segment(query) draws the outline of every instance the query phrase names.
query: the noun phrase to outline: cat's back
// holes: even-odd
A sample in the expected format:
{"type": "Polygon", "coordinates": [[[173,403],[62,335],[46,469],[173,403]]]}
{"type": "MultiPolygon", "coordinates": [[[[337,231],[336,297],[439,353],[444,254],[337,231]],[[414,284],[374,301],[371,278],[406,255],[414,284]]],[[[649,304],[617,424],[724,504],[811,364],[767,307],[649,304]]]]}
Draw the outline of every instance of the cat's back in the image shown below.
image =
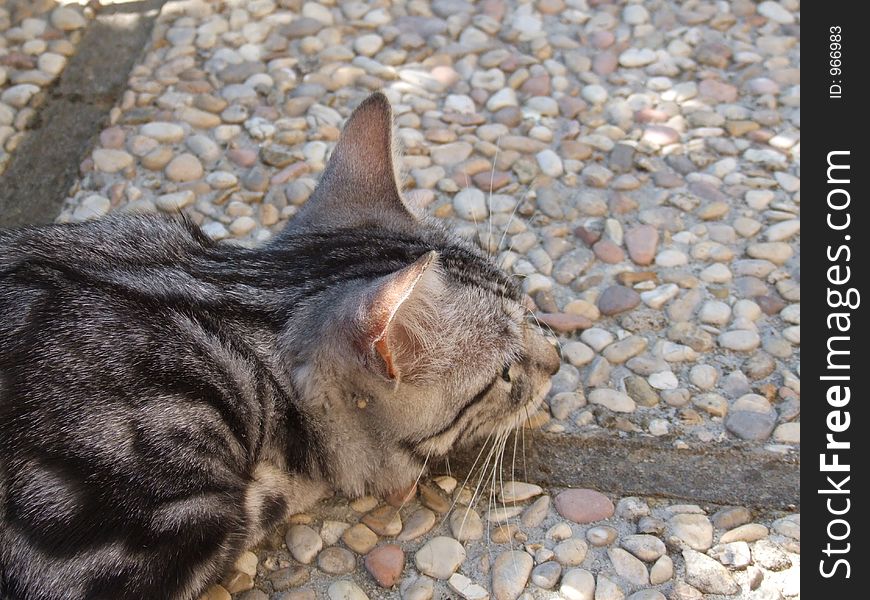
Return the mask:
{"type": "Polygon", "coordinates": [[[83,223],[44,225],[5,230],[0,229],[0,281],[7,283],[14,280],[9,277],[26,270],[29,274],[37,274],[40,268],[88,272],[93,273],[103,270],[110,270],[125,266],[155,264],[182,260],[213,244],[198,228],[188,221],[147,215],[119,215],[83,223]]]}
{"type": "Polygon", "coordinates": [[[108,301],[107,296],[119,295],[127,283],[130,288],[147,287],[142,274],[178,267],[202,251],[209,242],[197,229],[188,223],[159,217],[130,215],[77,224],[39,226],[0,231],[0,316],[0,348],[4,343],[1,338],[22,333],[22,328],[43,324],[89,309],[94,316],[108,314],[106,308],[118,304],[108,301]],[[88,304],[103,303],[101,307],[88,304]]]}

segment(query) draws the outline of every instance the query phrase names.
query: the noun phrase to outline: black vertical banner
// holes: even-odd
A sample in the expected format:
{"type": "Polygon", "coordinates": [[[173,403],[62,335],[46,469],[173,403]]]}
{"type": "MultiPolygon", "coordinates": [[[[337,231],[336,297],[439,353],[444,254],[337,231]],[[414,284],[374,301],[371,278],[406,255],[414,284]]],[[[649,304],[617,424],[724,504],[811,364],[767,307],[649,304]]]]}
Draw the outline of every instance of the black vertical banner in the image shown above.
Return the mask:
{"type": "Polygon", "coordinates": [[[870,440],[864,371],[870,368],[865,325],[870,304],[870,290],[867,285],[870,242],[867,205],[870,170],[868,162],[867,62],[870,26],[862,16],[864,4],[848,2],[804,2],[801,15],[802,61],[802,126],[801,197],[807,200],[801,211],[807,223],[802,240],[803,300],[807,316],[802,325],[802,389],[807,391],[807,403],[802,406],[802,534],[801,565],[803,598],[867,598],[865,579],[866,558],[865,527],[870,479],[870,440]]]}

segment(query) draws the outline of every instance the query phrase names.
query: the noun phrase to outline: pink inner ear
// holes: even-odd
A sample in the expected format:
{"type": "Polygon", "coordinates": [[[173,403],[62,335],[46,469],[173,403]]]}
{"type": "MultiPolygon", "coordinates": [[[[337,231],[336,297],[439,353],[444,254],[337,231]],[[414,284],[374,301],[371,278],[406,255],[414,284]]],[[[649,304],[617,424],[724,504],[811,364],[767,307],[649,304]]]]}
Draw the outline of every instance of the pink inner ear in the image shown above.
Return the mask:
{"type": "Polygon", "coordinates": [[[400,308],[411,296],[420,280],[437,256],[436,251],[430,251],[412,264],[390,275],[378,286],[368,306],[367,325],[367,336],[370,341],[370,345],[381,357],[384,362],[388,378],[395,379],[400,373],[394,361],[393,353],[390,347],[390,332],[396,313],[400,308]]]}
{"type": "Polygon", "coordinates": [[[391,379],[396,379],[397,375],[390,350],[387,343],[387,336],[385,335],[376,341],[374,347],[384,361],[388,377],[391,379]]]}

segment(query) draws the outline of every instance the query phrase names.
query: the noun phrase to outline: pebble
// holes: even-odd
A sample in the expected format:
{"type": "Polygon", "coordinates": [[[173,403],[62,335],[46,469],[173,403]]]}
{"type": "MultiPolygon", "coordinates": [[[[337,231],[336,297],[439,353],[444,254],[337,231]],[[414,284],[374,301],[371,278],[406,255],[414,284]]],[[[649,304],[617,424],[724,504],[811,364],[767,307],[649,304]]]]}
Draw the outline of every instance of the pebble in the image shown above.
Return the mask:
{"type": "Polygon", "coordinates": [[[706,516],[701,514],[677,514],[667,520],[667,526],[668,534],[678,538],[691,548],[695,550],[704,551],[708,549],[712,546],[713,536],[713,529],[712,525],[706,516]]]}
{"type": "Polygon", "coordinates": [[[306,525],[293,525],[288,529],[285,539],[288,548],[294,559],[304,564],[310,564],[314,559],[323,547],[323,542],[319,535],[311,528],[306,525]]]}
{"type": "Polygon", "coordinates": [[[643,67],[656,61],[656,54],[653,50],[646,48],[639,49],[635,48],[630,48],[619,54],[619,64],[625,67],[632,68],[643,67]]]}
{"type": "Polygon", "coordinates": [[[638,404],[642,406],[649,407],[656,406],[659,401],[659,396],[653,389],[654,385],[651,386],[652,381],[648,382],[643,377],[635,376],[628,376],[624,381],[626,392],[628,396],[638,404]]]}
{"type": "Polygon", "coordinates": [[[666,554],[663,554],[653,565],[650,570],[650,583],[653,585],[659,585],[668,581],[673,577],[674,571],[674,567],[672,559],[666,554]]]}
{"type": "Polygon", "coordinates": [[[769,227],[765,230],[764,235],[769,242],[781,242],[790,239],[800,231],[800,221],[796,219],[784,221],[775,224],[769,227]]]}
{"type": "Polygon", "coordinates": [[[375,534],[386,536],[396,536],[402,531],[402,522],[397,509],[390,506],[382,506],[371,511],[363,517],[362,522],[370,528],[375,534]]]}
{"type": "Polygon", "coordinates": [[[659,238],[657,229],[649,225],[641,225],[630,229],[625,233],[624,240],[630,257],[636,264],[644,266],[650,265],[655,257],[659,238]]]}
{"type": "Polygon", "coordinates": [[[525,528],[534,528],[540,525],[547,516],[551,502],[550,496],[543,496],[534,501],[531,505],[524,510],[521,516],[520,521],[525,528]]]}
{"type": "Polygon", "coordinates": [[[166,194],[158,196],[155,201],[157,208],[164,212],[175,213],[188,206],[194,202],[195,198],[194,192],[190,190],[185,190],[166,194]]]}
{"type": "Polygon", "coordinates": [[[648,11],[643,5],[637,4],[632,4],[625,7],[622,13],[623,21],[630,25],[640,25],[649,21],[650,16],[648,11]]]}
{"type": "Polygon", "coordinates": [[[647,347],[647,341],[644,337],[637,335],[632,335],[609,345],[605,348],[602,354],[609,362],[616,364],[620,364],[626,361],[630,358],[639,354],[647,347]]]}
{"type": "Polygon", "coordinates": [[[720,539],[720,543],[725,544],[738,541],[753,542],[768,537],[769,533],[768,528],[763,525],[756,523],[748,523],[736,527],[725,532],[720,539]]]}
{"type": "Polygon", "coordinates": [[[636,403],[631,397],[619,391],[605,388],[600,388],[591,391],[588,396],[589,403],[598,404],[603,406],[614,412],[627,413],[635,412],[636,407],[636,403]]]}
{"type": "Polygon", "coordinates": [[[583,342],[587,344],[596,352],[600,352],[607,346],[613,342],[614,336],[609,331],[599,328],[590,328],[583,332],[580,337],[583,342]]]}
{"type": "Polygon", "coordinates": [[[83,28],[86,24],[86,20],[80,13],[72,8],[66,7],[58,7],[51,13],[51,22],[54,27],[62,31],[69,31],[83,28]]]}
{"type": "Polygon", "coordinates": [[[749,522],[751,518],[751,513],[746,507],[730,507],[724,508],[716,512],[712,517],[712,521],[715,527],[719,529],[731,529],[749,522]]]}
{"type": "Polygon", "coordinates": [[[718,379],[718,372],[714,366],[701,364],[693,366],[689,373],[689,379],[692,384],[702,390],[710,390],[714,388],[718,379]]]}
{"type": "Polygon", "coordinates": [[[459,542],[452,538],[444,536],[438,536],[426,542],[415,554],[415,563],[418,570],[422,573],[437,579],[446,580],[458,569],[465,559],[466,553],[464,548],[459,542]]]}
{"type": "Polygon", "coordinates": [[[453,203],[454,209],[459,217],[468,221],[473,221],[480,222],[487,218],[489,212],[487,206],[486,197],[483,191],[475,188],[464,188],[454,196],[453,203]]]}
{"type": "Polygon", "coordinates": [[[637,558],[628,552],[620,548],[612,548],[608,550],[608,555],[617,574],[636,586],[649,585],[649,574],[645,565],[637,558]]]}
{"type": "Polygon", "coordinates": [[[94,162],[98,170],[107,173],[116,173],[132,165],[134,161],[133,156],[123,150],[107,149],[100,148],[93,152],[93,156],[94,162]]]}
{"type": "Polygon", "coordinates": [[[349,551],[343,548],[335,546],[332,546],[325,549],[318,555],[317,562],[318,567],[323,571],[329,574],[336,575],[342,575],[350,573],[354,570],[356,563],[354,555],[349,551]]]}
{"type": "Polygon", "coordinates": [[[579,524],[590,523],[606,519],[613,515],[614,509],[613,503],[604,495],[594,490],[581,488],[566,490],[557,495],[555,501],[555,508],[561,516],[579,524]]]}
{"type": "Polygon", "coordinates": [[[721,334],[718,339],[718,343],[724,348],[737,352],[749,352],[759,347],[761,341],[757,332],[749,330],[732,330],[721,334]]]}
{"type": "Polygon", "coordinates": [[[378,536],[364,524],[358,523],[345,530],[341,537],[342,540],[350,549],[359,554],[366,554],[374,548],[378,541],[378,536]]]}
{"type": "Polygon", "coordinates": [[[405,519],[404,525],[402,531],[397,537],[397,541],[407,541],[416,539],[427,533],[435,525],[436,519],[435,513],[425,507],[417,510],[405,519]]]}
{"type": "Polygon", "coordinates": [[[596,526],[587,530],[586,535],[588,541],[594,546],[600,547],[610,545],[617,538],[618,534],[614,528],[607,526],[596,526]]]}
{"type": "Polygon", "coordinates": [[[402,600],[431,600],[434,595],[434,590],[435,584],[430,578],[423,576],[414,579],[406,579],[402,584],[401,588],[402,600]]]}
{"type": "Polygon", "coordinates": [[[537,161],[542,173],[551,177],[558,177],[562,175],[564,171],[562,161],[556,153],[549,149],[545,149],[537,154],[536,157],[537,161]]]}
{"type": "Polygon", "coordinates": [[[559,592],[566,600],[594,600],[595,588],[595,579],[592,573],[585,569],[574,568],[567,571],[563,577],[559,592]]]}
{"type": "Polygon", "coordinates": [[[558,562],[551,561],[547,561],[536,566],[533,570],[531,576],[531,582],[535,585],[543,589],[552,589],[558,582],[562,572],[562,569],[558,562]]]}
{"type": "Polygon", "coordinates": [[[621,546],[640,559],[647,562],[653,562],[660,558],[666,551],[665,544],[658,538],[651,535],[640,534],[627,536],[621,540],[621,546]]]}
{"type": "Polygon", "coordinates": [[[158,141],[158,142],[171,144],[179,142],[184,139],[184,129],[180,126],[176,124],[167,122],[152,122],[144,125],[140,128],[140,134],[149,137],[158,141]]]}
{"type": "Polygon", "coordinates": [[[785,24],[791,24],[795,22],[795,16],[779,3],[771,0],[767,0],[760,3],[757,8],[759,14],[778,23],[785,24]]]}
{"type": "Polygon", "coordinates": [[[466,600],[487,600],[489,595],[485,588],[475,583],[467,577],[459,573],[455,573],[448,579],[448,586],[462,598],[466,600]]]}
{"type": "Polygon", "coordinates": [[[564,344],[562,348],[563,355],[574,367],[580,367],[585,365],[592,361],[595,355],[594,351],[585,343],[577,341],[573,341],[564,344]]]}
{"type": "Polygon", "coordinates": [[[786,444],[800,444],[800,422],[792,422],[790,423],[781,423],[773,432],[773,438],[775,442],[786,444]]]}
{"type": "Polygon", "coordinates": [[[739,592],[740,588],[726,568],[717,561],[701,553],[691,549],[684,549],[682,553],[685,564],[687,583],[695,587],[702,592],[712,594],[732,595],[739,592]]]}
{"type": "Polygon", "coordinates": [[[543,489],[538,485],[517,481],[507,481],[499,486],[499,495],[502,501],[506,503],[511,503],[522,502],[538,496],[543,493],[543,489]]]}
{"type": "Polygon", "coordinates": [[[450,527],[453,537],[462,542],[481,539],[483,537],[484,529],[483,523],[478,513],[472,508],[456,509],[450,514],[450,527]]]}
{"type": "Polygon", "coordinates": [[[612,316],[635,308],[641,301],[639,294],[632,289],[623,286],[613,285],[604,290],[598,300],[597,305],[603,315],[612,316]]]}
{"type": "Polygon", "coordinates": [[[673,249],[667,249],[659,252],[655,258],[655,264],[658,266],[667,268],[688,265],[688,256],[681,251],[673,249]]]}
{"type": "Polygon", "coordinates": [[[760,566],[772,571],[781,571],[792,566],[792,561],[785,552],[771,541],[765,539],[757,541],[752,548],[752,556],[753,562],[760,566]]]}
{"type": "Polygon", "coordinates": [[[641,590],[634,593],[629,596],[627,600],[667,600],[664,594],[657,590],[649,589],[641,590]]]}
{"type": "Polygon", "coordinates": [[[339,580],[331,584],[327,590],[327,594],[330,600],[368,600],[368,597],[361,588],[351,581],[347,580],[339,580]]]}
{"type": "Polygon", "coordinates": [[[531,573],[533,565],[533,558],[527,553],[522,551],[514,550],[502,553],[495,560],[492,571],[492,587],[493,597],[497,600],[516,600],[523,591],[531,573]]]}
{"type": "Polygon", "coordinates": [[[192,181],[202,178],[204,171],[202,165],[199,160],[195,155],[188,153],[184,153],[175,157],[166,165],[165,172],[168,179],[178,182],[185,182],[192,181]]]}
{"type": "Polygon", "coordinates": [[[582,93],[582,97],[589,102],[593,104],[603,104],[608,99],[609,95],[607,91],[603,86],[595,84],[584,86],[582,93]]]}
{"type": "Polygon", "coordinates": [[[94,193],[82,200],[81,205],[76,208],[73,213],[73,219],[76,221],[84,221],[100,217],[108,213],[111,207],[111,203],[109,199],[94,193]]]}
{"type": "Polygon", "coordinates": [[[393,544],[388,544],[376,548],[369,552],[365,557],[364,565],[367,570],[380,586],[386,588],[392,588],[398,582],[404,568],[405,560],[405,554],[401,547],[393,544]]]}
{"type": "Polygon", "coordinates": [[[586,556],[587,552],[587,544],[582,540],[575,538],[570,538],[559,543],[553,549],[555,556],[559,563],[565,566],[576,566],[582,563],[586,556]]]}
{"type": "Polygon", "coordinates": [[[779,265],[783,264],[792,256],[794,252],[790,246],[783,242],[767,242],[765,243],[758,243],[750,244],[746,250],[747,255],[753,258],[766,260],[779,265]]]}

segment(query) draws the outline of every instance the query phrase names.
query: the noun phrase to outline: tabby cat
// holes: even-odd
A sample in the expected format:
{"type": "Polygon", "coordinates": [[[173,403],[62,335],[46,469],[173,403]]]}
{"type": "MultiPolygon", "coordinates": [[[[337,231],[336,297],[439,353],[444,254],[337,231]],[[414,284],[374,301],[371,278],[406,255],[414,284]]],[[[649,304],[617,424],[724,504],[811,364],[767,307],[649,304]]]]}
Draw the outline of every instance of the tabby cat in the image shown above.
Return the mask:
{"type": "Polygon", "coordinates": [[[294,513],[305,509],[334,489],[349,496],[387,493],[412,484],[428,458],[510,427],[542,400],[561,361],[555,349],[526,319],[520,288],[483,253],[405,204],[396,181],[391,109],[384,95],[376,94],[363,101],[349,119],[314,194],[280,235],[256,250],[213,242],[189,221],[147,216],[110,217],[84,224],[43,226],[0,232],[0,596],[5,600],[194,599],[224,574],[240,553],[294,513]]]}

